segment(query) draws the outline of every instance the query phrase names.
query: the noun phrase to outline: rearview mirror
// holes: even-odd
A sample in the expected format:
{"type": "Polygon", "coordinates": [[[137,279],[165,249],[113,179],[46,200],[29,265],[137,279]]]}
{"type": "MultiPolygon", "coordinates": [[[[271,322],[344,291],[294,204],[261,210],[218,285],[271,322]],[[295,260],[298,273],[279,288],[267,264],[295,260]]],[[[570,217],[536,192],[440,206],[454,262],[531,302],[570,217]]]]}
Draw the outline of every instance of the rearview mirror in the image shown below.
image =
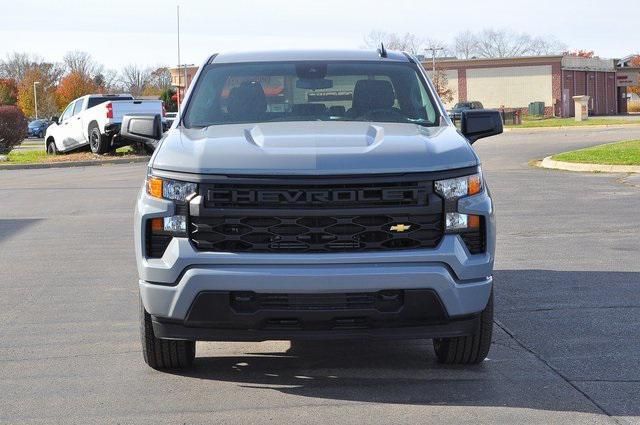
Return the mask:
{"type": "Polygon", "coordinates": [[[120,135],[126,139],[137,142],[154,142],[161,139],[163,133],[162,124],[162,120],[160,114],[154,115],[125,115],[122,120],[120,135]]]}
{"type": "Polygon", "coordinates": [[[57,116],[51,116],[50,121],[57,124],[59,123],[59,117],[57,116]]]}
{"type": "Polygon", "coordinates": [[[461,112],[461,133],[468,139],[470,143],[473,143],[479,139],[503,133],[503,125],[501,115],[499,111],[477,109],[475,110],[467,110],[461,112]]]}

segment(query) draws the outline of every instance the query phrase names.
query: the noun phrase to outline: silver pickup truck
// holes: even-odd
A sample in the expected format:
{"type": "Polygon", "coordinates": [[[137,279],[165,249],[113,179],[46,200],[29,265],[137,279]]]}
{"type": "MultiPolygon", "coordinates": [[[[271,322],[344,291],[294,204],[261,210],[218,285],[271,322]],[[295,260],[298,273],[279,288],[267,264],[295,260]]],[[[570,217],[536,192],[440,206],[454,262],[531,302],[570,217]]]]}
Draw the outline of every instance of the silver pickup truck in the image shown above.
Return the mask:
{"type": "Polygon", "coordinates": [[[479,110],[461,112],[461,130],[452,124],[425,71],[412,55],[382,49],[378,51],[293,51],[215,54],[201,66],[185,99],[183,111],[163,137],[158,117],[126,116],[122,131],[128,137],[161,141],[152,158],[135,209],[135,248],[139,277],[142,347],[146,363],[156,369],[190,366],[195,357],[195,341],[248,341],[309,339],[414,338],[433,339],[436,356],[442,363],[472,364],[481,362],[489,351],[492,335],[495,229],[492,200],[471,142],[503,132],[498,112],[479,110]]]}

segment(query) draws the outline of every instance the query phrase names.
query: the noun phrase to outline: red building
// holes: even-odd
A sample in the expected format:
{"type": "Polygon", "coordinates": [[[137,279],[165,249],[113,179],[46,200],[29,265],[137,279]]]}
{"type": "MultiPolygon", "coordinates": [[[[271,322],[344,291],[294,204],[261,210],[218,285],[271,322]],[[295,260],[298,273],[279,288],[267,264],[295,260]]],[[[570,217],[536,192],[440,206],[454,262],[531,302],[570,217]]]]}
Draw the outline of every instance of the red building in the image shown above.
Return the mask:
{"type": "MultiPolygon", "coordinates": [[[[539,56],[533,57],[458,60],[442,60],[437,62],[437,67],[446,71],[450,87],[455,94],[451,104],[464,101],[481,101],[486,108],[503,108],[509,110],[521,109],[527,112],[530,102],[543,102],[546,116],[572,117],[574,113],[573,95],[590,95],[589,107],[591,115],[613,115],[627,112],[622,102],[626,102],[621,90],[616,85],[616,69],[614,60],[568,56],[539,56]]],[[[432,64],[425,62],[425,68],[430,69],[432,64]]]]}

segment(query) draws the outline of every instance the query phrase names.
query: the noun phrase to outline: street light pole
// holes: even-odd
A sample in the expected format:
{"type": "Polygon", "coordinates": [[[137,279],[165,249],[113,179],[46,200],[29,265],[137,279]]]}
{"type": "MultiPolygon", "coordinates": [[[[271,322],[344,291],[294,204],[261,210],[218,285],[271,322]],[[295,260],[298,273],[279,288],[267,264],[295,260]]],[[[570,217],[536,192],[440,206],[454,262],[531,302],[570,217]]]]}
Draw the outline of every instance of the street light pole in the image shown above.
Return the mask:
{"type": "Polygon", "coordinates": [[[34,95],[35,113],[35,118],[37,121],[38,117],[38,112],[37,93],[36,86],[41,83],[38,81],[34,81],[33,85],[34,89],[34,95]]]}
{"type": "Polygon", "coordinates": [[[177,102],[178,116],[180,116],[180,107],[181,103],[180,94],[180,78],[181,80],[180,71],[181,62],[180,47],[180,9],[178,4],[177,7],[177,54],[178,58],[177,87],[177,102]]]}
{"type": "Polygon", "coordinates": [[[432,71],[434,75],[436,70],[435,59],[436,55],[436,51],[441,51],[445,49],[442,47],[429,47],[431,48],[427,48],[427,50],[431,50],[432,54],[432,71]]]}

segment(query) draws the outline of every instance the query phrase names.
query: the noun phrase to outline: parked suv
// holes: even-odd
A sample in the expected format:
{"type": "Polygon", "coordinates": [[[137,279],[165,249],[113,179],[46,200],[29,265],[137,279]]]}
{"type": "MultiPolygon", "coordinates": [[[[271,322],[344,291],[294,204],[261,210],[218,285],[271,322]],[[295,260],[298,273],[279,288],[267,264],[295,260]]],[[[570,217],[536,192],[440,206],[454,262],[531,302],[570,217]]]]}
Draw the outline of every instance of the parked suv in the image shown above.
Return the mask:
{"type": "MultiPolygon", "coordinates": [[[[135,249],[139,274],[142,345],[145,362],[155,369],[189,366],[195,359],[195,341],[250,341],[311,339],[408,338],[433,339],[437,358],[443,363],[474,364],[485,359],[491,343],[493,308],[492,274],[495,244],[494,207],[471,142],[503,131],[500,116],[494,111],[463,111],[461,133],[453,125],[420,63],[409,54],[381,51],[302,51],[216,54],[202,64],[183,104],[182,112],[151,158],[135,210],[135,249]]],[[[162,138],[159,117],[126,116],[122,128],[124,136],[148,141],[162,138]]]]}

